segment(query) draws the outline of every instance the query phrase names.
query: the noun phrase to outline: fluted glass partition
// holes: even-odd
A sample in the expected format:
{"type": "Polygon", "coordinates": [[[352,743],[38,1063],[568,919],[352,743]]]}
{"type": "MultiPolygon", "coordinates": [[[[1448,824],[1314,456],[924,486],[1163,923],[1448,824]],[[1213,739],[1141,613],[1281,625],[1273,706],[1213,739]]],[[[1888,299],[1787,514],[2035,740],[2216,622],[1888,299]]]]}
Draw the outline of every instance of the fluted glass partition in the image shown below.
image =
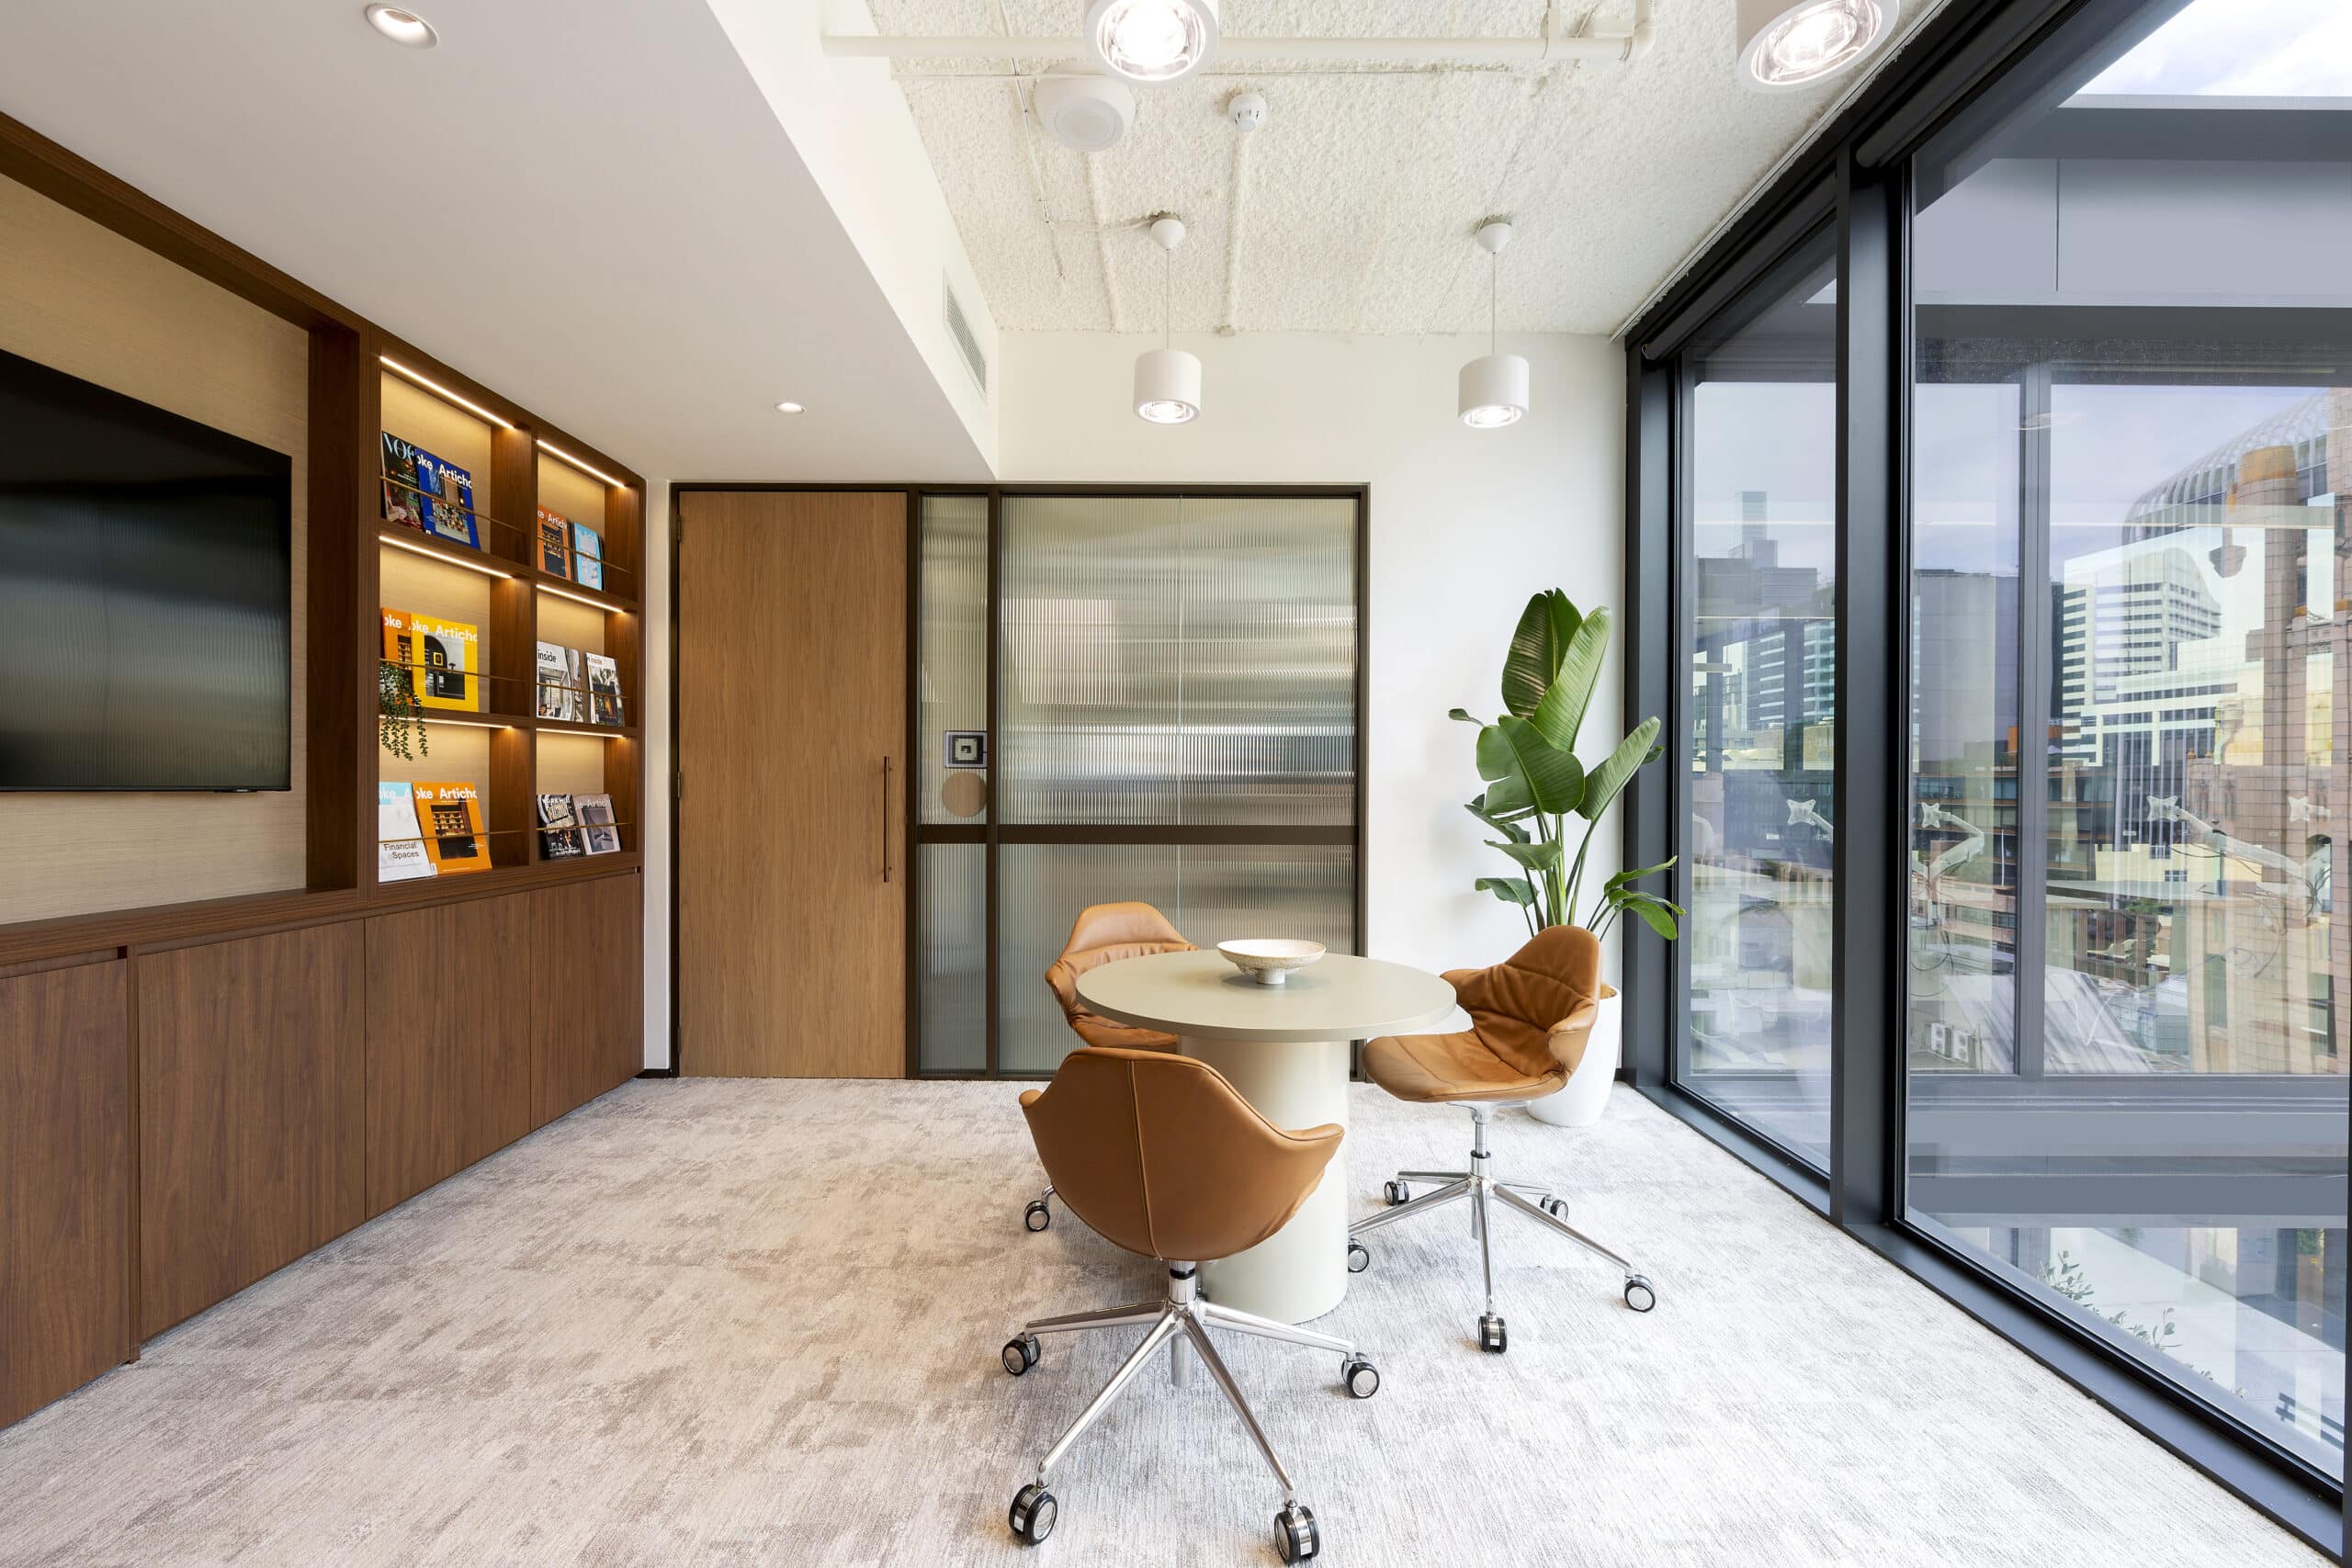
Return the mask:
{"type": "Polygon", "coordinates": [[[1309,937],[1339,952],[1356,948],[1361,494],[1209,492],[927,495],[921,504],[919,729],[918,1010],[924,1071],[1049,1073],[1074,1043],[1043,977],[1087,904],[1134,899],[1156,904],[1197,945],[1242,935],[1309,937]],[[952,761],[953,731],[985,732],[985,770],[952,761]],[[977,924],[984,960],[975,987],[960,933],[977,924]],[[984,785],[987,810],[967,813],[984,785]]]}
{"type": "Polygon", "coordinates": [[[1002,502],[1001,734],[1008,823],[1344,825],[1352,820],[1355,721],[1354,502],[1326,498],[1008,497],[1002,502]]]}

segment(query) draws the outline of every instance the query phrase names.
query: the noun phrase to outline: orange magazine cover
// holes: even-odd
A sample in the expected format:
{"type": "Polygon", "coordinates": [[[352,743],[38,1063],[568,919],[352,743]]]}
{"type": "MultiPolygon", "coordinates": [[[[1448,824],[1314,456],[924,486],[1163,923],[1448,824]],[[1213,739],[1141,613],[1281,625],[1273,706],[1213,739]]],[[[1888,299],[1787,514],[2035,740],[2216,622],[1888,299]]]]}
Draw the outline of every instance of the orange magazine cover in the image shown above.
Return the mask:
{"type": "Polygon", "coordinates": [[[417,815],[427,854],[438,874],[451,874],[490,869],[491,862],[477,787],[469,782],[435,783],[418,782],[413,784],[417,815]]]}

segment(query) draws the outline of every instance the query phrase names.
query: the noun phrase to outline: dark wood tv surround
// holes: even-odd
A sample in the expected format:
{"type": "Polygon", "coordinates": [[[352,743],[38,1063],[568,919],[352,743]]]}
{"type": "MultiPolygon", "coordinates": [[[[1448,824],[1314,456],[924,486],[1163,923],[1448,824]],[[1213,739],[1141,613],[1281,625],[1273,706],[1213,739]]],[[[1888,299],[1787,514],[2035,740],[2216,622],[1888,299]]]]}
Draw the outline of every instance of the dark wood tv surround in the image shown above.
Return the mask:
{"type": "Polygon", "coordinates": [[[309,339],[304,702],[296,716],[308,755],[301,886],[260,895],[0,923],[0,1427],[138,1355],[141,1343],[636,1075],[641,1064],[641,629],[643,481],[628,468],[7,118],[0,116],[0,174],[302,330],[309,339]],[[393,357],[514,425],[493,435],[490,511],[522,528],[485,530],[486,558],[511,574],[492,585],[486,689],[492,870],[379,886],[375,871],[379,620],[381,355],[393,357]],[[562,615],[600,616],[604,650],[616,661],[631,723],[598,741],[623,840],[620,853],[547,863],[530,829],[543,734],[529,678],[544,590],[527,531],[538,491],[544,441],[622,481],[603,494],[608,589],[562,615]]]}

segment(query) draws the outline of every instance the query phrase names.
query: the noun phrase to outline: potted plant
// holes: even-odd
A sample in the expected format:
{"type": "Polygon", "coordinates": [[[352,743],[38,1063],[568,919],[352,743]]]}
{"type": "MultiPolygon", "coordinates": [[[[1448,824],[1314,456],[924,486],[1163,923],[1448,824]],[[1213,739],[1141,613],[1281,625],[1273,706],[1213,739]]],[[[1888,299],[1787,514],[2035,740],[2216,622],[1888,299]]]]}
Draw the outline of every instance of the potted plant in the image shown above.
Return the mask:
{"type": "MultiPolygon", "coordinates": [[[[1475,759],[1486,790],[1466,804],[1471,814],[1501,837],[1487,841],[1515,863],[1512,874],[1476,878],[1475,887],[1519,908],[1532,934],[1554,925],[1585,923],[1598,937],[1630,912],[1669,942],[1678,936],[1681,907],[1637,885],[1676,863],[1623,870],[1604,879],[1579,919],[1589,852],[1601,818],[1639,769],[1660,755],[1658,717],[1645,719],[1589,771],[1576,756],[1576,742],[1605,658],[1612,618],[1604,607],[1583,615],[1556,588],[1531,597],[1513,635],[1500,680],[1505,713],[1488,724],[1456,707],[1448,716],[1479,726],[1475,759]]],[[[1531,1112],[1554,1124],[1584,1125],[1599,1119],[1623,1052],[1620,999],[1613,987],[1602,985],[1598,1019],[1582,1060],[1561,1093],[1532,1102],[1531,1112]]]]}

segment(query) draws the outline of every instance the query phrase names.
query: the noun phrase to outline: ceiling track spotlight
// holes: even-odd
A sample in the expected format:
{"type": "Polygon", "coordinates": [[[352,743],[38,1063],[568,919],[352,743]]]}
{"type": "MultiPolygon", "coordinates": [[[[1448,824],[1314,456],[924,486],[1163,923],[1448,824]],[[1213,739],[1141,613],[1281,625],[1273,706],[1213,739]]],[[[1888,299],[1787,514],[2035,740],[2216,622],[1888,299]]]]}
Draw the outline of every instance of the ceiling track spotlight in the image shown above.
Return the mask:
{"type": "Polygon", "coordinates": [[[1201,409],[1203,373],[1197,355],[1172,348],[1172,253],[1185,239],[1185,224],[1172,214],[1160,214],[1150,222],[1148,232],[1164,252],[1163,317],[1163,346],[1145,351],[1136,361],[1134,382],[1134,409],[1138,417],[1155,424],[1181,424],[1197,418],[1201,409]]]}
{"type": "Polygon", "coordinates": [[[1530,367],[1525,357],[1498,353],[1498,256],[1513,236],[1510,221],[1499,217],[1484,220],[1475,232],[1475,241],[1490,257],[1490,289],[1489,353],[1464,365],[1458,378],[1458,407],[1461,423],[1474,430],[1498,429],[1514,424],[1526,415],[1530,402],[1530,367]]]}
{"type": "Polygon", "coordinates": [[[1092,0],[1085,17],[1083,39],[1090,60],[1105,73],[1141,85],[1163,85],[1193,76],[1214,56],[1218,38],[1217,0],[1092,0]]]}
{"type": "Polygon", "coordinates": [[[1813,86],[1852,67],[1891,35],[1902,0],[1738,0],[1739,75],[1744,85],[1761,92],[1796,91],[1813,86]]]}

